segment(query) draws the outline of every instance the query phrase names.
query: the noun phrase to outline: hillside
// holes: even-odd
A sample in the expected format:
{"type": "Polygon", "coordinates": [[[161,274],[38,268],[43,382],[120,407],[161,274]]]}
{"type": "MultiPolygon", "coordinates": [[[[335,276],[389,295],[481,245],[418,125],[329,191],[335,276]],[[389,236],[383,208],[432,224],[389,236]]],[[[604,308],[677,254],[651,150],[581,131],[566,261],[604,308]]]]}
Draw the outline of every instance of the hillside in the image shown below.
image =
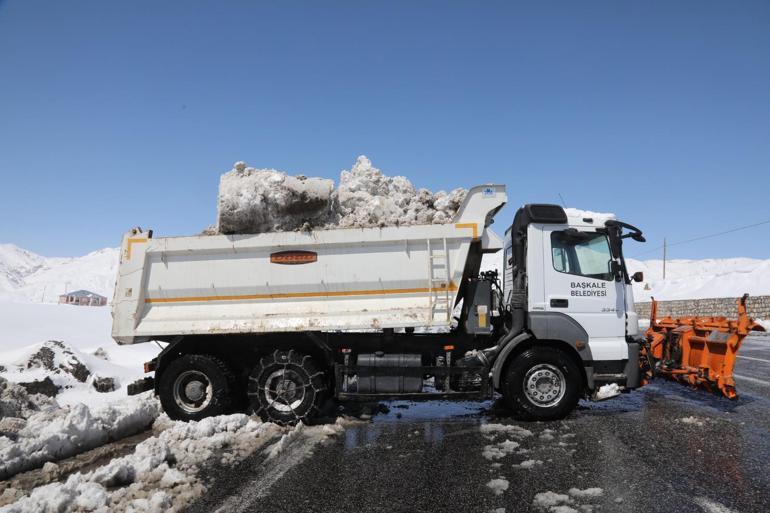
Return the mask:
{"type": "Polygon", "coordinates": [[[66,291],[86,289],[111,298],[117,269],[119,250],[115,248],[105,248],[80,257],[61,258],[57,257],[51,258],[41,256],[11,244],[0,244],[0,299],[18,302],[53,303],[58,302],[58,296],[66,291]]]}
{"type": "Polygon", "coordinates": [[[634,284],[634,296],[636,301],[649,301],[652,295],[659,300],[698,299],[724,297],[738,297],[745,293],[752,295],[770,295],[770,259],[764,260],[745,258],[687,260],[681,259],[666,261],[666,280],[662,278],[662,260],[651,260],[641,261],[629,259],[627,264],[631,273],[641,271],[644,275],[644,282],[634,284]]]}

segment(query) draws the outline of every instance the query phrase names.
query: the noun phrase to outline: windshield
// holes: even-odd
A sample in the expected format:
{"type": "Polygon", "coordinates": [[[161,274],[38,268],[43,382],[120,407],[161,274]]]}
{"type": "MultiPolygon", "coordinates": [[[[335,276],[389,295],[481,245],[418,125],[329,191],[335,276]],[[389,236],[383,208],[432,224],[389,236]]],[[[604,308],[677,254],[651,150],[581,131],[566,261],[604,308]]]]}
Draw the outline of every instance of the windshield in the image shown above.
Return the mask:
{"type": "Polygon", "coordinates": [[[611,265],[612,257],[607,237],[604,233],[590,232],[578,232],[574,230],[551,232],[551,239],[552,257],[554,269],[559,272],[609,281],[614,280],[611,265]]]}

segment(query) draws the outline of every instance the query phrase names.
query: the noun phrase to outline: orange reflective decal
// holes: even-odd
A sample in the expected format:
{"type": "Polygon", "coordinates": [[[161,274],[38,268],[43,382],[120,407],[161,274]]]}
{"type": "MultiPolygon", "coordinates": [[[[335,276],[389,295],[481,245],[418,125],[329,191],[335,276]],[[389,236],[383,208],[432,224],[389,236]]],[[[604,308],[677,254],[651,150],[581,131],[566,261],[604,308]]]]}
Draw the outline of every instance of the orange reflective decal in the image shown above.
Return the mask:
{"type": "Polygon", "coordinates": [[[270,259],[271,263],[287,265],[296,265],[317,262],[317,253],[310,251],[295,250],[297,251],[284,251],[271,254],[270,259]]]}

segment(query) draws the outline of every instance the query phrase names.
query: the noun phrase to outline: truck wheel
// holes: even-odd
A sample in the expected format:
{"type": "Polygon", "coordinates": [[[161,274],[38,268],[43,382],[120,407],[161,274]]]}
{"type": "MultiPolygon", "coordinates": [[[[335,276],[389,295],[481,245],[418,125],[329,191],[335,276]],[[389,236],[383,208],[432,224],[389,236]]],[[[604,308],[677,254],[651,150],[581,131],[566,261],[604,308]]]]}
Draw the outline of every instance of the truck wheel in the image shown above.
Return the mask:
{"type": "Polygon", "coordinates": [[[546,347],[534,347],[524,351],[509,364],[502,390],[503,396],[513,410],[533,420],[547,421],[563,418],[573,410],[579,401],[582,379],[579,369],[569,356],[560,350],[546,347]]]}
{"type": "Polygon", "coordinates": [[[264,420],[282,424],[291,424],[308,419],[318,412],[325,398],[326,392],[326,376],[319,369],[311,357],[292,350],[276,350],[271,354],[263,357],[249,376],[248,393],[252,410],[264,420]]]}
{"type": "Polygon", "coordinates": [[[171,419],[184,421],[197,420],[207,417],[227,413],[231,404],[231,394],[235,377],[223,361],[213,356],[189,354],[172,361],[164,371],[159,381],[159,397],[164,410],[171,419]]]}

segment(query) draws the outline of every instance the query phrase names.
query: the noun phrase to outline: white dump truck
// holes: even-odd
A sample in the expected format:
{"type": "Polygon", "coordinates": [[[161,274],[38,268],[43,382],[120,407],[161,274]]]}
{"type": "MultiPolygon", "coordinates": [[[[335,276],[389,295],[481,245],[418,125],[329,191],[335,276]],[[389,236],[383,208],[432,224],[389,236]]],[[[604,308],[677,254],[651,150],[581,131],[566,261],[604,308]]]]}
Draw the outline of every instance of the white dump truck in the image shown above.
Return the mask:
{"type": "Polygon", "coordinates": [[[601,385],[614,383],[627,390],[640,386],[638,325],[628,273],[622,255],[622,239],[643,240],[640,230],[611,218],[569,217],[559,205],[526,205],[518,210],[502,244],[488,229],[507,199],[504,185],[480,185],[471,189],[451,224],[303,231],[274,233],[155,238],[150,231],[134,229],[124,236],[113,305],[113,337],[120,345],[162,340],[168,343],[158,357],[144,365],[150,376],[129,386],[129,394],[154,389],[171,419],[195,419],[245,408],[271,421],[290,423],[317,415],[330,400],[376,400],[382,398],[487,398],[499,391],[512,411],[533,419],[555,419],[567,415],[582,397],[591,397],[601,385]],[[499,269],[479,273],[483,254],[498,254],[499,269]]]}

